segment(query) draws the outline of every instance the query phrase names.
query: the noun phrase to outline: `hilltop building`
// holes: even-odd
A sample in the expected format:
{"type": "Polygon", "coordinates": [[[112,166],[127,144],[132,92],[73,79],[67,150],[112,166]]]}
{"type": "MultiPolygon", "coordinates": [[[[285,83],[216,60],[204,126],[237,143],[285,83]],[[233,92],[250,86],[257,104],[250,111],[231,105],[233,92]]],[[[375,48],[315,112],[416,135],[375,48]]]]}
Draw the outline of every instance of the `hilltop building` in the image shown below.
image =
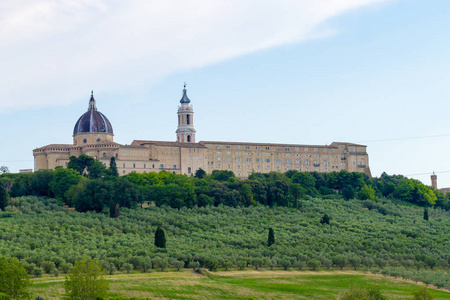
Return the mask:
{"type": "Polygon", "coordinates": [[[334,142],[329,145],[311,145],[206,141],[196,142],[196,132],[194,128],[194,113],[185,85],[178,109],[178,127],[176,131],[176,142],[165,141],[135,140],[129,145],[122,145],[114,142],[113,128],[107,117],[97,110],[96,102],[92,92],[89,102],[88,110],[76,122],[73,133],[73,144],[52,144],[33,150],[35,165],[35,170],[46,169],[54,169],[59,166],[67,167],[70,156],[78,156],[82,153],[93,157],[108,167],[111,157],[115,157],[120,176],[133,172],[158,172],[163,170],[179,174],[193,174],[200,168],[210,173],[214,170],[229,170],[234,172],[238,178],[246,178],[253,172],[267,173],[271,171],[284,172],[290,170],[328,172],[343,170],[361,172],[370,176],[369,160],[365,145],[341,142],[334,142]]]}

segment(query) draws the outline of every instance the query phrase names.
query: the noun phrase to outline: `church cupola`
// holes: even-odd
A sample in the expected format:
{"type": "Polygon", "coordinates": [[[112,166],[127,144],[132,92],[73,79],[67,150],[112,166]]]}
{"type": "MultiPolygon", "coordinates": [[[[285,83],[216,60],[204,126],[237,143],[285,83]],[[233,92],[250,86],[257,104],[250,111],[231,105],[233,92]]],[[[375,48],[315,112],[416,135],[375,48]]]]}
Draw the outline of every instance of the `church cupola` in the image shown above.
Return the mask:
{"type": "Polygon", "coordinates": [[[113,129],[111,124],[107,117],[97,110],[96,103],[93,95],[93,91],[91,91],[91,96],[89,102],[88,110],[79,118],[74,127],[73,134],[74,141],[74,145],[82,145],[86,144],[99,143],[105,141],[113,141],[113,129]]]}
{"type": "Polygon", "coordinates": [[[190,105],[190,100],[187,95],[186,84],[184,84],[183,94],[181,100],[180,99],[181,106],[178,107],[178,127],[176,132],[177,138],[177,142],[184,143],[195,143],[195,131],[193,123],[193,114],[194,114],[192,105],[190,105]]]}

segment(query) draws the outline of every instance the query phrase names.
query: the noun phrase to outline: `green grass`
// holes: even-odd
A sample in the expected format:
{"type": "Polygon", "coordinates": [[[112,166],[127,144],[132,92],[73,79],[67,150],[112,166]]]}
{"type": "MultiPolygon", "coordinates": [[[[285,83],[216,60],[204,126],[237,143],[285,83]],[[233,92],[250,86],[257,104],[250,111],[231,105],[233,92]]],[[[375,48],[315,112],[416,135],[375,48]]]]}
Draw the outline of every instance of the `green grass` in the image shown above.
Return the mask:
{"type": "MultiPolygon", "coordinates": [[[[209,273],[203,276],[186,271],[184,272],[163,272],[122,274],[107,276],[110,286],[110,297],[114,299],[128,297],[159,299],[244,299],[248,297],[253,297],[257,299],[335,299],[340,292],[356,284],[363,287],[378,286],[389,299],[411,299],[412,292],[420,287],[410,283],[402,282],[358,272],[324,271],[313,272],[307,271],[236,271],[209,273]]],[[[63,285],[63,277],[47,277],[33,280],[33,295],[38,295],[46,299],[62,299],[64,294],[63,285]]],[[[450,293],[442,290],[431,290],[432,295],[437,299],[450,299],[450,293]]]]}

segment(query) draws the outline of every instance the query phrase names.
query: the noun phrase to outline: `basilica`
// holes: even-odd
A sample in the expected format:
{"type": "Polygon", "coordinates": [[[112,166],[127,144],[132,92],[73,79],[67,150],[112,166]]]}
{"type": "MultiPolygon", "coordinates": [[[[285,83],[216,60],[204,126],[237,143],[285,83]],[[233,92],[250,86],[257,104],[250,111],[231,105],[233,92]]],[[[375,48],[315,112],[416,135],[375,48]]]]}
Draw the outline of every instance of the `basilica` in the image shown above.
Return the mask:
{"type": "Polygon", "coordinates": [[[83,153],[93,157],[108,167],[111,157],[115,157],[118,170],[121,176],[133,172],[143,173],[164,171],[188,175],[193,174],[200,168],[210,173],[214,170],[230,170],[239,178],[246,178],[253,172],[267,173],[272,171],[283,172],[290,170],[328,172],[344,170],[351,172],[361,172],[370,176],[369,160],[365,145],[342,142],[334,142],[329,145],[313,145],[257,143],[208,141],[196,141],[196,132],[194,128],[194,113],[185,85],[177,114],[178,118],[178,127],[176,131],[176,141],[135,140],[129,145],[122,145],[114,142],[113,128],[108,118],[97,109],[96,101],[92,92],[89,102],[88,110],[79,118],[74,127],[73,134],[73,144],[53,144],[38,148],[33,150],[35,170],[46,169],[54,169],[59,166],[66,167],[71,156],[77,156],[83,153]]]}

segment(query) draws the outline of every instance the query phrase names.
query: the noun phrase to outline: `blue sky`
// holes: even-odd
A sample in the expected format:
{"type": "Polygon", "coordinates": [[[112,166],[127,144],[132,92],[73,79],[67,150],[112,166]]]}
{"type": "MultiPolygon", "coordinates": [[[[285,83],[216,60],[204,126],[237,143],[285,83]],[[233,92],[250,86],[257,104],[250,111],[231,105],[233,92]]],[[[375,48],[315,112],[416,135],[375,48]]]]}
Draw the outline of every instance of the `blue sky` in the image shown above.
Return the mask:
{"type": "Polygon", "coordinates": [[[194,106],[197,140],[237,141],[312,144],[329,144],[335,140],[367,144],[372,174],[377,177],[383,172],[408,175],[429,184],[431,172],[437,171],[439,187],[450,187],[450,165],[445,151],[450,147],[449,100],[450,40],[446,34],[450,25],[450,2],[442,0],[430,1],[370,1],[340,0],[332,1],[298,1],[228,2],[194,1],[189,4],[172,1],[162,4],[150,1],[120,2],[64,1],[59,6],[48,0],[9,2],[0,15],[0,24],[9,29],[0,34],[0,75],[4,83],[0,89],[0,105],[1,129],[0,165],[7,165],[12,172],[33,167],[32,149],[52,143],[71,143],[73,126],[80,115],[86,111],[91,89],[93,89],[99,110],[109,118],[114,128],[116,143],[129,144],[134,139],[175,140],[176,112],[183,84],[187,82],[189,96],[194,106]],[[28,3],[28,10],[19,9],[28,3]]]}

